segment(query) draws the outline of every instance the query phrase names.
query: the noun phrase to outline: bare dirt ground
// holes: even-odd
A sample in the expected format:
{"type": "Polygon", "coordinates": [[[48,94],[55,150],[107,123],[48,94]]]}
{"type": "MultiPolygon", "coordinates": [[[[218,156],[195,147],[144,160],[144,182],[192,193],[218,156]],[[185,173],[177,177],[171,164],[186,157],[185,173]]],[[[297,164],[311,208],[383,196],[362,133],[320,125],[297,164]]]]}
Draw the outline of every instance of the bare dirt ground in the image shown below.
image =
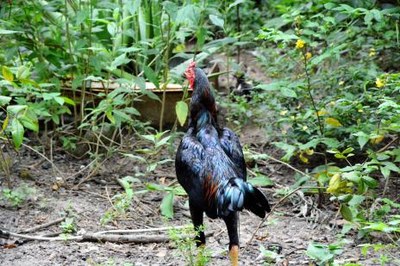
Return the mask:
{"type": "MultiPolygon", "coordinates": [[[[75,219],[78,231],[74,234],[120,229],[140,229],[170,227],[190,224],[189,212],[185,207],[186,197],[177,197],[174,203],[175,217],[168,221],[161,216],[159,209],[163,194],[159,192],[151,192],[136,195],[125,217],[118,217],[114,222],[104,226],[100,225],[100,219],[111,206],[110,197],[123,191],[115,179],[129,175],[134,175],[139,166],[129,159],[116,155],[106,161],[97,174],[76,189],[71,189],[87,175],[85,171],[77,175],[91,160],[76,160],[63,153],[55,154],[54,163],[61,172],[65,180],[64,185],[54,185],[60,182],[57,171],[47,161],[37,165],[42,159],[32,151],[23,149],[12,170],[14,185],[26,184],[37,191],[28,200],[18,208],[12,207],[4,200],[0,200],[0,227],[12,232],[16,232],[55,220],[67,214],[75,219]],[[27,175],[21,175],[22,169],[29,169],[29,179],[22,179],[27,175]]],[[[247,243],[255,231],[261,219],[244,210],[240,217],[240,234],[241,244],[240,265],[313,265],[305,253],[310,242],[331,243],[335,241],[335,236],[340,230],[341,218],[336,216],[337,208],[328,204],[321,211],[315,208],[316,197],[299,194],[294,194],[288,201],[278,206],[256,234],[255,238],[247,247],[247,243]],[[276,261],[265,259],[260,252],[261,245],[266,248],[279,247],[280,253],[276,261]]],[[[187,265],[187,257],[180,252],[173,243],[145,243],[141,244],[101,242],[51,241],[33,241],[23,242],[18,238],[0,239],[0,265],[180,265],[187,265]]],[[[209,265],[229,265],[227,254],[228,238],[224,223],[219,220],[206,219],[206,231],[214,234],[207,238],[207,247],[211,254],[209,265]]],[[[259,168],[275,182],[275,187],[263,189],[272,205],[276,204],[282,197],[277,191],[293,184],[293,173],[287,170],[284,166],[272,163],[259,168]]],[[[343,253],[337,257],[341,264],[354,262],[363,265],[380,265],[376,255],[361,256],[359,243],[354,236],[345,246],[343,253]]],[[[167,184],[175,182],[173,162],[149,177],[143,177],[142,182],[159,182],[167,184]]],[[[54,225],[28,234],[33,235],[42,235],[61,232],[59,224],[54,225]]],[[[254,138],[242,136],[242,141],[254,144],[254,138]]],[[[6,185],[2,177],[1,183],[3,189],[6,185]]],[[[143,184],[133,189],[143,189],[143,184]]],[[[147,234],[157,234],[160,232],[148,232],[147,234]]],[[[172,156],[166,153],[165,157],[172,156]]]]}

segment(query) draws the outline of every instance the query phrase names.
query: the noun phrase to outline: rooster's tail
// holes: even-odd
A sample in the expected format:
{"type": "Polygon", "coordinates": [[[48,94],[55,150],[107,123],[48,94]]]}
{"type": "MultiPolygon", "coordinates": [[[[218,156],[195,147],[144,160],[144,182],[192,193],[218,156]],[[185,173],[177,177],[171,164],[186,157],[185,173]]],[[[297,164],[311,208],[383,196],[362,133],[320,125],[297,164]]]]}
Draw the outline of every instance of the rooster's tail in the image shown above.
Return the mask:
{"type": "Polygon", "coordinates": [[[223,183],[219,188],[217,194],[217,204],[218,216],[224,217],[230,214],[229,213],[242,210],[244,208],[249,210],[258,216],[264,218],[266,212],[270,212],[271,208],[264,194],[260,190],[248,183],[239,178],[231,178],[223,183]]]}

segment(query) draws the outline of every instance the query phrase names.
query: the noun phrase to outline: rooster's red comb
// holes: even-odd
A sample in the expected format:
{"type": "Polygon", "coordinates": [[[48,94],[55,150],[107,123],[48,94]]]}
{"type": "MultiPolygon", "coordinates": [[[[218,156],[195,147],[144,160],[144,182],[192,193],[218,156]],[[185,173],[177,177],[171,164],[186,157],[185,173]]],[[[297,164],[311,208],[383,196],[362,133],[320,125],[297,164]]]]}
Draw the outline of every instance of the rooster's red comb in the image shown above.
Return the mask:
{"type": "Polygon", "coordinates": [[[196,62],[194,61],[190,63],[188,67],[189,68],[195,68],[196,66],[196,62]]]}

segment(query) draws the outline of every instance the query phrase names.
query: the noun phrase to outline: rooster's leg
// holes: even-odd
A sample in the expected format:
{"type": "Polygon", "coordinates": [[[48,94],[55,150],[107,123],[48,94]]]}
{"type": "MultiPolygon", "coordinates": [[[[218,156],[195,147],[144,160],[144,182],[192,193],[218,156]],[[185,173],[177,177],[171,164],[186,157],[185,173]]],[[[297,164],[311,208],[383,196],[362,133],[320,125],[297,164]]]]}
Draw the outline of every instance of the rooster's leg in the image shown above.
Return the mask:
{"type": "Polygon", "coordinates": [[[202,246],[200,245],[205,245],[205,237],[203,225],[203,209],[199,208],[190,202],[189,203],[190,211],[192,220],[194,227],[196,233],[195,240],[197,247],[202,246]]]}
{"type": "Polygon", "coordinates": [[[231,260],[232,266],[238,266],[239,250],[239,240],[237,226],[238,221],[237,214],[238,213],[233,213],[228,216],[224,218],[227,227],[229,238],[229,255],[231,260]]]}

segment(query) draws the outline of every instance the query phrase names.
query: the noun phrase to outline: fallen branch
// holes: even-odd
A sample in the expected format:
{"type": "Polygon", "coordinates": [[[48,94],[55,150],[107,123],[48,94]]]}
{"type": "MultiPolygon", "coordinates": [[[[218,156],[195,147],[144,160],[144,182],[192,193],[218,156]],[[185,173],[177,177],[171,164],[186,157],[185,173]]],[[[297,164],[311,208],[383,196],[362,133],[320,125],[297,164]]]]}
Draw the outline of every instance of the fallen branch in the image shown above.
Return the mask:
{"type": "Polygon", "coordinates": [[[113,230],[97,232],[97,234],[124,234],[141,233],[147,232],[164,231],[180,229],[183,229],[189,227],[187,226],[176,226],[174,227],[169,227],[151,228],[140,229],[128,230],[113,230]]]}
{"type": "Polygon", "coordinates": [[[29,233],[37,231],[51,226],[55,224],[57,224],[65,220],[66,217],[62,217],[58,219],[57,220],[51,221],[47,223],[43,224],[30,228],[19,231],[19,233],[29,233]]]}
{"type": "MultiPolygon", "coordinates": [[[[0,238],[5,238],[16,237],[30,240],[45,241],[69,241],[82,242],[86,241],[91,242],[104,242],[127,243],[162,243],[169,242],[170,240],[169,236],[165,235],[122,235],[118,234],[88,233],[83,235],[75,236],[52,237],[38,236],[34,236],[23,234],[14,233],[9,231],[0,229],[0,238]]],[[[181,239],[190,238],[193,236],[183,235],[179,235],[178,238],[181,239]]],[[[211,232],[206,235],[210,236],[215,233],[211,232]]]]}

